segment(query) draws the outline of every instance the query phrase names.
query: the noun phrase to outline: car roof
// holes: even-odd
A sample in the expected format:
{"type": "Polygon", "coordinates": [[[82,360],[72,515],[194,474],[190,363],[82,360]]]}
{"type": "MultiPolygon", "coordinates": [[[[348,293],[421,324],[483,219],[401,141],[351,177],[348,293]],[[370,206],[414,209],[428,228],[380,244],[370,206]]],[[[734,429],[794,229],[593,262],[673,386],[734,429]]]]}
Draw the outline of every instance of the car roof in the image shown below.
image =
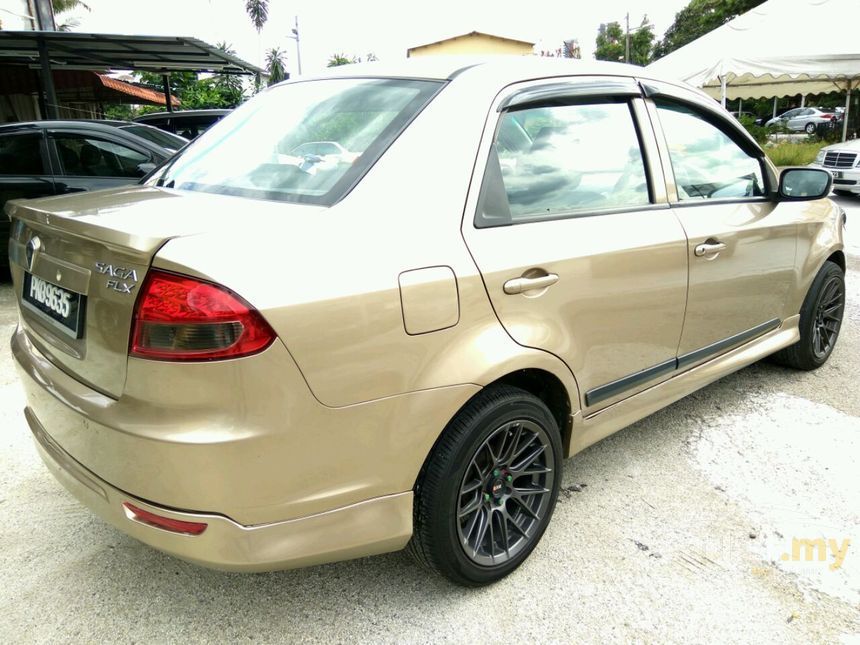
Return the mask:
{"type": "Polygon", "coordinates": [[[0,131],[16,129],[39,129],[62,128],[82,128],[111,133],[115,132],[116,126],[112,125],[100,120],[52,120],[20,122],[4,124],[0,125],[0,131]]]}
{"type": "Polygon", "coordinates": [[[202,116],[223,116],[228,114],[233,110],[227,109],[200,109],[198,110],[182,110],[170,112],[166,111],[157,112],[145,114],[135,118],[135,122],[142,122],[146,120],[158,118],[166,118],[202,116]]]}
{"type": "MultiPolygon", "coordinates": [[[[150,141],[118,127],[113,124],[108,125],[101,121],[95,120],[48,120],[44,121],[19,122],[0,125],[0,133],[31,130],[60,129],[87,131],[93,133],[100,133],[128,140],[136,145],[158,153],[163,156],[170,156],[172,152],[150,141]]],[[[131,125],[131,122],[113,122],[131,125]]]]}
{"type": "MultiPolygon", "coordinates": [[[[645,78],[676,84],[682,84],[676,79],[655,74],[643,67],[619,63],[550,57],[505,55],[490,56],[430,56],[387,62],[360,63],[329,68],[312,76],[297,77],[296,82],[315,78],[350,77],[391,77],[448,80],[467,74],[472,77],[482,76],[496,78],[503,83],[507,83],[550,76],[589,75],[603,75],[645,78]]],[[[291,80],[283,83],[295,82],[291,80]]]]}

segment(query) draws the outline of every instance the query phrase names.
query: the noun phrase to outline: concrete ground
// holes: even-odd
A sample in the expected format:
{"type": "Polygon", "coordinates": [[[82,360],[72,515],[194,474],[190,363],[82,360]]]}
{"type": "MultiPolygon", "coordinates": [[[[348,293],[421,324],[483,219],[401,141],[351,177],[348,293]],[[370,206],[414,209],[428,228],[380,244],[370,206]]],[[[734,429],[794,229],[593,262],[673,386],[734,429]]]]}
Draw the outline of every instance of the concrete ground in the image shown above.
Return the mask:
{"type": "Polygon", "coordinates": [[[849,303],[839,345],[829,364],[814,373],[796,373],[764,362],[729,376],[587,450],[566,463],[562,494],[552,523],[539,547],[521,569],[499,584],[478,591],[460,589],[419,569],[402,553],[300,570],[267,574],[228,574],[205,570],[151,550],[98,521],[67,494],[38,461],[22,413],[24,400],[12,367],[7,340],[16,322],[9,283],[0,286],[0,565],[0,642],[326,641],[437,642],[517,641],[522,642],[841,642],[860,642],[860,388],[860,199],[838,199],[849,212],[849,303]],[[824,538],[826,551],[807,550],[792,540],[824,538]]]}

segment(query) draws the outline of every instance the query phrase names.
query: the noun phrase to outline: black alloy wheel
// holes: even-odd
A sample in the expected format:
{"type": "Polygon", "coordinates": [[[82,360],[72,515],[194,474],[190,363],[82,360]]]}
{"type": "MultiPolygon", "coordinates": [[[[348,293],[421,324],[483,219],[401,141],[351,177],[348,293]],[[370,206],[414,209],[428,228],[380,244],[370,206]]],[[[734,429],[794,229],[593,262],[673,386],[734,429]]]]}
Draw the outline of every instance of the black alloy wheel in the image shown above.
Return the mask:
{"type": "Polygon", "coordinates": [[[491,433],[474,454],[462,480],[459,493],[458,520],[458,533],[461,544],[467,556],[478,565],[489,566],[503,563],[516,556],[529,542],[547,511],[556,474],[546,459],[552,448],[547,432],[535,423],[525,419],[519,419],[504,424],[491,433]]]}
{"type": "Polygon", "coordinates": [[[562,447],[557,421],[542,400],[521,389],[506,385],[496,385],[483,390],[465,405],[446,427],[427,459],[415,487],[413,536],[408,548],[419,563],[461,585],[473,587],[489,584],[503,578],[522,564],[540,540],[551,518],[557,498],[561,479],[562,447]]]}
{"type": "Polygon", "coordinates": [[[832,354],[837,342],[844,314],[846,295],[844,276],[841,266],[827,260],[822,267],[813,281],[801,308],[799,326],[800,340],[773,355],[773,361],[786,366],[807,371],[816,369],[824,364],[832,354]]]}
{"type": "Polygon", "coordinates": [[[842,319],[844,314],[845,294],[844,282],[839,275],[831,275],[822,286],[815,311],[815,317],[813,326],[812,349],[816,358],[823,361],[829,356],[835,345],[841,326],[842,319]]]}

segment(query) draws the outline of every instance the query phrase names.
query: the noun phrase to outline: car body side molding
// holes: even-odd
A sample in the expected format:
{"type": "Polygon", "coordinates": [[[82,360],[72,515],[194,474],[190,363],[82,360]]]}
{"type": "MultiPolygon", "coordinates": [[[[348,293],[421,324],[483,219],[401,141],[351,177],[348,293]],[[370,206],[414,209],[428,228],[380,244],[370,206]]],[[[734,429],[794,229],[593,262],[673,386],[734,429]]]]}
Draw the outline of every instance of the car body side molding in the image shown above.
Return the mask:
{"type": "Polygon", "coordinates": [[[704,359],[722,352],[730,348],[762,335],[780,326],[781,322],[779,319],[772,319],[745,331],[716,342],[704,347],[687,353],[678,357],[678,369],[683,370],[704,359]]]}
{"type": "Polygon", "coordinates": [[[752,328],[683,355],[663,362],[587,391],[585,395],[586,405],[591,406],[638,386],[645,382],[676,370],[684,370],[705,359],[712,357],[738,345],[762,335],[779,327],[782,322],[778,319],[773,319],[752,328]]]}
{"type": "Polygon", "coordinates": [[[673,358],[653,366],[592,389],[586,392],[586,405],[590,406],[617,395],[626,390],[631,389],[649,380],[671,372],[677,369],[677,359],[673,358]]]}

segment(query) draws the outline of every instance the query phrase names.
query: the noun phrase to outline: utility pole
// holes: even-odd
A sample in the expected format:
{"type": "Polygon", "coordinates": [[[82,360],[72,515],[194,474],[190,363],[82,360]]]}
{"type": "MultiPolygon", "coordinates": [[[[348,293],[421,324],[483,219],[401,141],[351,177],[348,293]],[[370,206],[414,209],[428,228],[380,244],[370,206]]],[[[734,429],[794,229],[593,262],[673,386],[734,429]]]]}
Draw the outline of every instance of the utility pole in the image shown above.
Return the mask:
{"type": "Polygon", "coordinates": [[[291,29],[292,35],[287,36],[296,41],[296,47],[297,65],[298,75],[301,75],[302,71],[301,65],[300,42],[298,19],[295,15],[295,26],[291,29]]]}
{"type": "Polygon", "coordinates": [[[630,36],[629,15],[629,11],[626,15],[626,23],[625,46],[625,63],[630,63],[630,36]]]}

